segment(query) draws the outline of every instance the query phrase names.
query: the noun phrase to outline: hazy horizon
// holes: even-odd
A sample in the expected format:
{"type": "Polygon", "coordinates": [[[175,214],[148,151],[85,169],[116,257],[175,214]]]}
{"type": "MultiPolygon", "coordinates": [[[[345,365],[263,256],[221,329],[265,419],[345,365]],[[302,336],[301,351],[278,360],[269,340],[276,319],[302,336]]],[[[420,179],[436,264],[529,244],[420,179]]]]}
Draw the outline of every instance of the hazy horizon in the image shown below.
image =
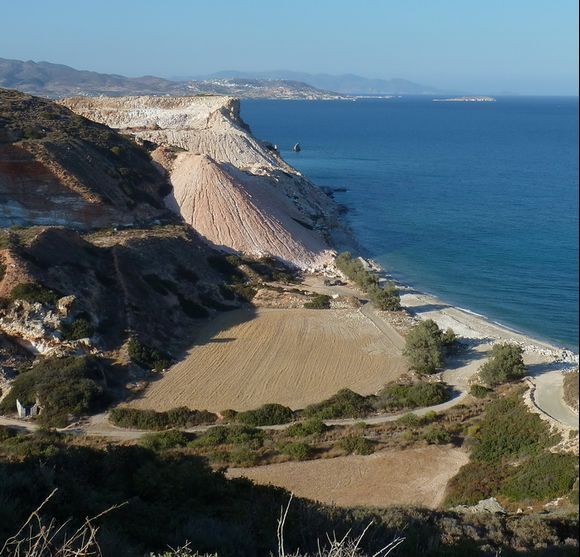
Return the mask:
{"type": "Polygon", "coordinates": [[[531,95],[578,95],[578,4],[565,0],[548,5],[544,2],[516,0],[506,3],[491,0],[480,4],[446,0],[436,3],[427,3],[414,0],[404,3],[363,1],[358,3],[322,0],[315,4],[297,0],[290,5],[278,5],[258,0],[239,3],[226,0],[217,0],[211,4],[171,0],[162,5],[149,1],[121,3],[103,0],[96,9],[67,0],[56,0],[49,3],[34,1],[25,5],[7,5],[3,7],[5,24],[0,39],[0,56],[5,58],[51,62],[99,72],[132,76],[152,75],[168,78],[209,74],[229,70],[252,72],[280,70],[333,75],[354,74],[370,78],[403,79],[444,90],[468,91],[475,93],[531,95]]]}

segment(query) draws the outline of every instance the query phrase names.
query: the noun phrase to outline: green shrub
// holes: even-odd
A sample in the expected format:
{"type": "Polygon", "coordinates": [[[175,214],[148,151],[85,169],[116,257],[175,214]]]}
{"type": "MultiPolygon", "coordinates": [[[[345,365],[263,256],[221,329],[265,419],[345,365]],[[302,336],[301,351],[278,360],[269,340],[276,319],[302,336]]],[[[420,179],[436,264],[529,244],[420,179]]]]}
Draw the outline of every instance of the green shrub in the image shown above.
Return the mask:
{"type": "Polygon", "coordinates": [[[499,465],[495,463],[483,462],[469,462],[461,468],[457,474],[449,481],[447,488],[446,500],[445,501],[446,506],[453,506],[461,504],[469,505],[473,505],[484,499],[499,494],[501,486],[507,473],[507,467],[499,465]]]}
{"type": "Polygon", "coordinates": [[[492,386],[507,382],[524,377],[526,370],[523,360],[523,352],[522,348],[516,345],[508,344],[497,344],[493,346],[491,358],[483,365],[480,371],[480,377],[486,385],[492,386]]]}
{"type": "Polygon", "coordinates": [[[382,288],[377,285],[372,285],[368,288],[367,293],[371,302],[381,311],[398,311],[401,309],[400,298],[399,294],[394,284],[389,283],[382,288]]]}
{"type": "Polygon", "coordinates": [[[443,428],[439,426],[428,426],[424,431],[422,437],[426,440],[428,444],[434,444],[438,445],[447,444],[451,442],[451,435],[443,428]]]}
{"type": "Polygon", "coordinates": [[[307,460],[311,456],[313,451],[310,445],[306,443],[302,442],[292,442],[294,443],[289,443],[282,447],[281,452],[289,457],[293,460],[300,461],[307,460]]]}
{"type": "Polygon", "coordinates": [[[19,284],[12,289],[10,293],[10,298],[13,300],[23,300],[32,303],[37,303],[55,305],[59,299],[59,295],[54,291],[38,284],[29,282],[31,283],[23,283],[19,284]]]}
{"type": "Polygon", "coordinates": [[[353,435],[349,435],[338,441],[337,446],[347,454],[368,455],[374,453],[374,444],[368,439],[362,436],[353,435]]]}
{"type": "Polygon", "coordinates": [[[234,465],[238,466],[247,467],[256,465],[259,460],[259,455],[246,446],[241,446],[234,449],[229,455],[229,462],[234,465]]]}
{"type": "Polygon", "coordinates": [[[130,337],[128,344],[128,354],[131,361],[143,368],[148,369],[153,369],[160,371],[170,366],[171,365],[171,361],[166,355],[159,351],[146,345],[135,337],[130,337]]]}
{"type": "Polygon", "coordinates": [[[367,270],[361,260],[353,258],[349,252],[343,252],[336,257],[335,262],[336,267],[349,279],[356,283],[361,289],[367,293],[371,302],[380,310],[400,310],[400,297],[398,291],[393,283],[388,283],[384,288],[380,288],[378,276],[370,270],[367,270]]]}
{"type": "Polygon", "coordinates": [[[577,459],[574,455],[545,452],[530,458],[524,463],[516,467],[514,471],[502,484],[501,493],[510,499],[517,501],[534,500],[550,500],[568,494],[572,489],[578,474],[577,459]]]}
{"type": "Polygon", "coordinates": [[[477,398],[485,398],[490,395],[489,394],[493,392],[493,390],[482,385],[476,384],[475,384],[470,387],[470,395],[471,395],[477,398]]]}
{"type": "Polygon", "coordinates": [[[172,428],[189,428],[201,425],[214,423],[217,419],[216,415],[207,411],[190,410],[188,407],[180,407],[162,412],[132,408],[119,407],[111,410],[109,414],[109,420],[115,425],[120,427],[147,430],[162,430],[172,428]]]}
{"type": "Polygon", "coordinates": [[[258,429],[251,427],[239,425],[233,425],[229,426],[217,426],[209,429],[205,432],[201,434],[188,444],[193,447],[217,447],[221,445],[242,445],[253,448],[257,448],[261,447],[265,436],[264,432],[258,429]]]}
{"type": "Polygon", "coordinates": [[[72,323],[63,325],[62,330],[64,340],[76,340],[86,338],[90,338],[94,333],[94,328],[90,322],[86,319],[82,318],[77,318],[72,323]]]}
{"type": "Polygon", "coordinates": [[[417,427],[423,424],[422,418],[413,413],[407,413],[397,419],[396,423],[406,427],[417,427]]]}
{"type": "Polygon", "coordinates": [[[183,432],[176,430],[171,430],[160,432],[148,433],[142,436],[139,443],[146,448],[157,451],[163,451],[178,447],[184,447],[188,441],[187,437],[183,432]]]}
{"type": "Polygon", "coordinates": [[[479,425],[479,429],[475,436],[478,442],[474,448],[471,455],[472,460],[494,462],[506,457],[515,458],[538,453],[543,449],[554,445],[558,440],[558,436],[551,434],[549,426],[538,415],[530,413],[517,394],[492,401],[487,407],[482,420],[479,425]]]}
{"type": "Polygon", "coordinates": [[[246,302],[249,303],[252,301],[257,292],[257,289],[251,285],[241,284],[235,284],[230,287],[231,289],[237,297],[246,302]]]}
{"type": "Polygon", "coordinates": [[[296,437],[303,437],[313,435],[319,435],[330,429],[321,419],[315,418],[311,418],[299,423],[293,424],[287,428],[286,433],[291,436],[296,437]]]}
{"type": "Polygon", "coordinates": [[[304,303],[304,308],[309,309],[329,309],[330,305],[331,297],[323,294],[315,295],[309,302],[304,303]]]}
{"type": "Polygon", "coordinates": [[[411,367],[420,373],[432,374],[443,366],[443,347],[441,330],[433,320],[429,319],[421,322],[412,329],[407,336],[404,354],[408,359],[411,367]]]}
{"type": "Polygon", "coordinates": [[[409,408],[413,408],[437,405],[447,401],[451,398],[451,393],[449,387],[444,383],[433,383],[422,382],[411,384],[403,384],[391,383],[386,385],[378,394],[374,403],[378,409],[391,411],[409,408]]]}
{"type": "Polygon", "coordinates": [[[0,281],[2,281],[5,275],[6,269],[7,268],[5,264],[1,261],[0,262],[0,281]]]}
{"type": "Polygon", "coordinates": [[[237,416],[238,412],[232,409],[227,409],[220,412],[220,414],[224,422],[229,423],[235,421],[235,420],[237,416]]]}
{"type": "Polygon", "coordinates": [[[265,404],[255,410],[251,410],[238,413],[236,417],[237,421],[246,425],[253,426],[260,426],[284,424],[294,420],[294,413],[290,408],[279,404],[272,403],[270,404],[265,404]]]}
{"type": "Polygon", "coordinates": [[[84,356],[70,356],[62,358],[47,358],[39,361],[30,369],[19,374],[12,383],[12,388],[0,405],[0,410],[5,413],[16,412],[16,398],[26,405],[31,405],[38,399],[42,409],[38,419],[43,424],[53,426],[64,426],[68,421],[69,414],[75,416],[83,414],[95,408],[101,399],[103,390],[99,383],[101,375],[100,364],[96,359],[84,356]]]}
{"type": "Polygon", "coordinates": [[[564,374],[563,387],[564,394],[563,396],[564,400],[569,406],[573,408],[578,409],[579,401],[579,373],[578,369],[571,371],[564,374]]]}
{"type": "Polygon", "coordinates": [[[373,405],[370,399],[348,389],[342,389],[328,399],[318,403],[310,405],[303,410],[303,415],[307,417],[318,418],[322,420],[341,418],[360,418],[368,416],[374,409],[373,405]]]}

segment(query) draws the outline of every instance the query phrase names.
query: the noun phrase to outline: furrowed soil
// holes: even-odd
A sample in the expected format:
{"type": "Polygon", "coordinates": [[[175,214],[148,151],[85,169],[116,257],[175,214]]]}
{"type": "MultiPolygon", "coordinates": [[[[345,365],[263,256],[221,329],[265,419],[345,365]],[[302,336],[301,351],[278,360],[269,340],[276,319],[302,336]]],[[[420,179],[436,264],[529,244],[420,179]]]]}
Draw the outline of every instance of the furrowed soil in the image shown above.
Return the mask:
{"type": "Polygon", "coordinates": [[[261,404],[275,402],[297,409],[329,397],[345,386],[364,395],[376,392],[386,383],[396,379],[408,369],[401,352],[405,340],[386,322],[379,328],[376,322],[359,309],[316,310],[296,309],[262,309],[254,310],[238,310],[220,315],[202,330],[197,343],[182,360],[149,385],[138,399],[132,401],[131,406],[146,409],[164,410],[184,405],[194,409],[205,409],[218,412],[225,409],[245,410],[255,408],[261,404]]]}
{"type": "Polygon", "coordinates": [[[468,454],[459,448],[429,446],[402,450],[385,450],[369,456],[348,456],[299,462],[289,462],[249,468],[229,468],[227,477],[246,477],[259,484],[270,484],[286,488],[297,496],[310,498],[325,503],[348,507],[361,505],[378,507],[407,504],[436,508],[442,504],[447,483],[468,460],[468,454]]]}

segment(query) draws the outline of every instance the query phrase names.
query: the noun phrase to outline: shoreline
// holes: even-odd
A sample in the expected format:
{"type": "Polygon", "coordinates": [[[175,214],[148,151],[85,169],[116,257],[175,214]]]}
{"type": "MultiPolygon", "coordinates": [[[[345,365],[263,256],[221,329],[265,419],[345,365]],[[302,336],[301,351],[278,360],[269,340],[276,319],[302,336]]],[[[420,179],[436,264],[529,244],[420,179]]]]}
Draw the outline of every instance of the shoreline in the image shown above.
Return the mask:
{"type": "Polygon", "coordinates": [[[493,343],[498,342],[512,342],[521,346],[526,351],[533,351],[546,356],[552,356],[556,361],[578,366],[579,360],[579,355],[577,351],[565,345],[559,346],[549,339],[536,338],[533,333],[519,330],[509,325],[493,320],[487,316],[463,307],[449,303],[435,294],[420,290],[395,278],[375,260],[371,258],[361,257],[367,265],[378,274],[380,282],[389,281],[395,284],[400,292],[402,305],[412,316],[420,318],[423,314],[445,311],[460,314],[451,316],[449,321],[454,320],[464,327],[465,331],[459,331],[454,329],[456,333],[468,339],[480,340],[487,339],[493,343]],[[420,310],[412,308],[421,307],[414,303],[418,300],[433,308],[420,310]]]}

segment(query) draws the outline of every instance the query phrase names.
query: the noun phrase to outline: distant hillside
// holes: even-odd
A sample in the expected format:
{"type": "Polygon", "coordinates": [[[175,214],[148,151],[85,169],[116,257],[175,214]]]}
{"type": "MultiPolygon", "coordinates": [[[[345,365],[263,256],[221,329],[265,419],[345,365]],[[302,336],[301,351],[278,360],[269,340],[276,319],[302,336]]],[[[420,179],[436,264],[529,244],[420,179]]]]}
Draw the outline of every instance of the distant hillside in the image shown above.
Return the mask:
{"type": "Polygon", "coordinates": [[[65,65],[42,62],[11,60],[0,58],[0,87],[15,89],[31,94],[54,98],[81,95],[87,96],[166,95],[178,96],[204,94],[228,95],[243,98],[321,99],[341,98],[339,94],[329,91],[323,91],[305,83],[285,79],[271,80],[236,78],[232,79],[220,78],[194,81],[190,80],[174,81],[152,76],[130,78],[120,75],[101,73],[75,69],[65,65]]]}
{"type": "Polygon", "coordinates": [[[352,74],[333,75],[327,74],[315,74],[278,70],[279,71],[253,72],[223,71],[199,78],[202,79],[223,79],[228,78],[233,79],[290,80],[303,82],[313,87],[349,95],[368,95],[431,94],[441,92],[431,86],[418,84],[404,79],[374,79],[352,74]]]}

